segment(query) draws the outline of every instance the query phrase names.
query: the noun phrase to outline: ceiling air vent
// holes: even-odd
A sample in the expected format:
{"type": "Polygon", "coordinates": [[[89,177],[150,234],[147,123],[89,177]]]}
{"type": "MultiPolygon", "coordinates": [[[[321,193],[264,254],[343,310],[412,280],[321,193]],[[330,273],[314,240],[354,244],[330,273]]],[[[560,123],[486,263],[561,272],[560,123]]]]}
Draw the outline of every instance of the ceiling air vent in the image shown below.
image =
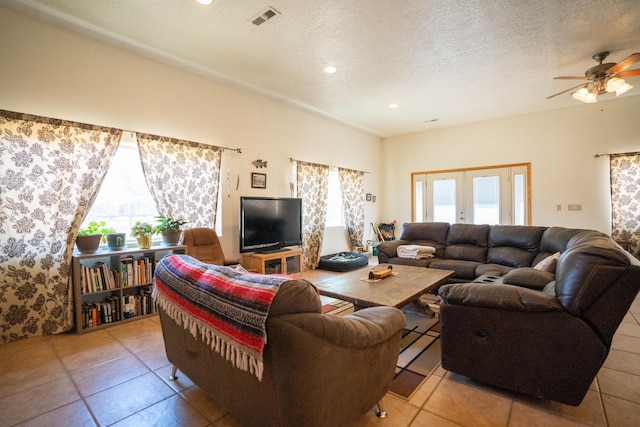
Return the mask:
{"type": "Polygon", "coordinates": [[[269,8],[268,8],[250,21],[255,25],[258,26],[262,24],[275,16],[280,14],[281,13],[274,8],[270,6],[269,8]]]}

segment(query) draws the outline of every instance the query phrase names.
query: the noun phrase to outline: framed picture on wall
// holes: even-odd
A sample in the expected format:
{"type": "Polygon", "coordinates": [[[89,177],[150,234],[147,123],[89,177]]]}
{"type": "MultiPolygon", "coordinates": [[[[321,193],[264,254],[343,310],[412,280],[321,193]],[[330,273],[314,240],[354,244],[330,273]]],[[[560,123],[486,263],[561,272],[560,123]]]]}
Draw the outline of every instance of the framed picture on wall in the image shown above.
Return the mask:
{"type": "Polygon", "coordinates": [[[266,174],[262,173],[252,173],[251,176],[251,187],[254,188],[261,188],[266,189],[266,174]]]}

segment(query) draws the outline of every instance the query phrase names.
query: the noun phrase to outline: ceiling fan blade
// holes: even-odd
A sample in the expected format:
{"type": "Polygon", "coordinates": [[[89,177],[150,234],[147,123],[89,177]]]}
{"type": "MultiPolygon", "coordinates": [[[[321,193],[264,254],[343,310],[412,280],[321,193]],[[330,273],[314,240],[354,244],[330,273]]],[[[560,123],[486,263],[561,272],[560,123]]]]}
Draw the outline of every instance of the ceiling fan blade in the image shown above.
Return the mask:
{"type": "Polygon", "coordinates": [[[636,69],[632,70],[629,70],[622,72],[617,75],[617,77],[629,77],[640,76],[640,69],[636,69]]]}
{"type": "Polygon", "coordinates": [[[546,99],[549,99],[573,90],[576,89],[586,86],[586,84],[581,84],[576,86],[565,90],[555,94],[547,97],[546,99]]]}
{"type": "Polygon", "coordinates": [[[606,73],[610,75],[619,73],[631,66],[640,60],[640,53],[634,53],[617,64],[608,69],[606,73]]]}
{"type": "Polygon", "coordinates": [[[583,77],[573,76],[560,76],[558,77],[554,77],[554,79],[561,80],[590,80],[586,77],[582,76],[583,77]]]}

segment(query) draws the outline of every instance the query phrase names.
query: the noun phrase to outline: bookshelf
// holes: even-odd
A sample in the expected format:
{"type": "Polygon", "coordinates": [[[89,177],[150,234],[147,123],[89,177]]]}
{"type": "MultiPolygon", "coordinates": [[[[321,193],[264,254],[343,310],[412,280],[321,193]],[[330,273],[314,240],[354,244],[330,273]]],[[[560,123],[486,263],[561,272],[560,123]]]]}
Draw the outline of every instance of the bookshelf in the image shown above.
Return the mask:
{"type": "Polygon", "coordinates": [[[241,263],[243,267],[251,271],[255,271],[262,274],[289,274],[300,273],[301,269],[301,260],[302,250],[298,248],[292,248],[272,253],[248,253],[242,254],[242,259],[241,263]]]}
{"type": "Polygon", "coordinates": [[[117,324],[147,317],[156,313],[156,308],[151,296],[153,272],[156,264],[162,257],[172,254],[187,254],[187,247],[183,245],[177,246],[161,246],[144,249],[133,248],[117,251],[102,250],[93,254],[74,253],[72,262],[75,322],[77,333],[81,334],[98,330],[117,324]]]}

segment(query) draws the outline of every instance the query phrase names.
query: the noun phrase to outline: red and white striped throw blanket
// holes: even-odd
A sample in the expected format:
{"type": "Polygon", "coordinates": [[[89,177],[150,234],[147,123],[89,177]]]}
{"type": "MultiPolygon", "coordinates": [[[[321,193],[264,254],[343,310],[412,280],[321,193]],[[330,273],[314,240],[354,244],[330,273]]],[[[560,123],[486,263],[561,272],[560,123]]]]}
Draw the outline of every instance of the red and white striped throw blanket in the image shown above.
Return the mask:
{"type": "Polygon", "coordinates": [[[265,325],[272,301],[281,284],[293,278],[281,275],[266,275],[254,274],[228,267],[205,264],[187,255],[172,255],[163,258],[156,266],[154,277],[154,296],[160,307],[175,321],[189,330],[194,337],[200,336],[215,351],[238,368],[252,373],[261,381],[263,370],[263,349],[267,339],[265,325]]]}

